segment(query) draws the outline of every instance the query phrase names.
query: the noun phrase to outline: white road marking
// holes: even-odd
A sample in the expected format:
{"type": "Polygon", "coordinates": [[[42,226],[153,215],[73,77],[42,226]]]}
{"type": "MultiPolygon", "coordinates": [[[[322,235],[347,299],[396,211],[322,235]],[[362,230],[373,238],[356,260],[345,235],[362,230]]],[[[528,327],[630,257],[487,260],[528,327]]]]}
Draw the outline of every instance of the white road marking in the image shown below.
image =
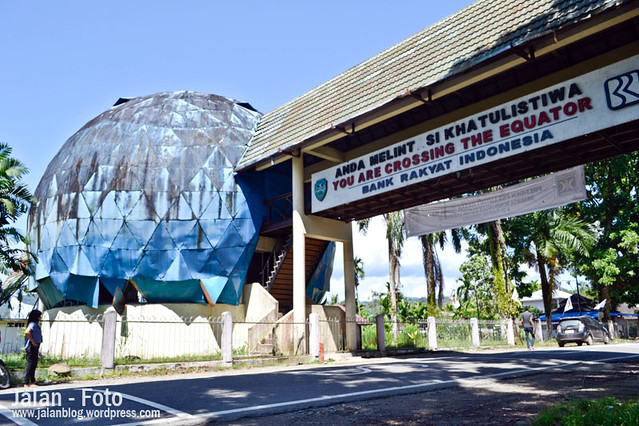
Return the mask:
{"type": "Polygon", "coordinates": [[[37,426],[37,424],[32,422],[26,418],[19,416],[15,416],[13,410],[9,408],[4,404],[0,402],[0,414],[18,425],[37,426]]]}
{"type": "Polygon", "coordinates": [[[323,376],[348,376],[365,374],[371,372],[369,368],[361,366],[358,366],[354,368],[356,371],[343,372],[339,370],[321,371],[311,371],[313,370],[297,371],[291,372],[290,374],[310,375],[323,376]]]}

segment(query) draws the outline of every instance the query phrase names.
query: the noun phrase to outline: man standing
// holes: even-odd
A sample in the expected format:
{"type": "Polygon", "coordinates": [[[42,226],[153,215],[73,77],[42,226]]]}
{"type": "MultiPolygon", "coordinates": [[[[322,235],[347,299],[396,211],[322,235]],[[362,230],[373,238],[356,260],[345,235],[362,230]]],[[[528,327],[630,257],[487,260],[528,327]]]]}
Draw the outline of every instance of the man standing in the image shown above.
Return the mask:
{"type": "Polygon", "coordinates": [[[526,337],[526,341],[528,350],[534,350],[534,343],[535,339],[533,314],[529,312],[529,308],[530,307],[526,306],[524,311],[521,316],[521,323],[524,329],[526,337]]]}
{"type": "Polygon", "coordinates": [[[39,310],[33,310],[28,317],[27,327],[25,331],[25,343],[24,347],[26,352],[27,364],[25,370],[25,387],[36,386],[35,372],[37,367],[39,355],[39,347],[42,342],[42,334],[39,324],[42,314],[39,310]]]}

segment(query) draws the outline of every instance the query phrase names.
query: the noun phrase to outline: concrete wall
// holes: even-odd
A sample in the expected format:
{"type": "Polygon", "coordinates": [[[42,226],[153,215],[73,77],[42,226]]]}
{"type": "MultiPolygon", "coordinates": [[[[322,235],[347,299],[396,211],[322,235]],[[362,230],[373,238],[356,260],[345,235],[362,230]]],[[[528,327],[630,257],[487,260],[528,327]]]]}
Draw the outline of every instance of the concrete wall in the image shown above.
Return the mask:
{"type": "MultiPolygon", "coordinates": [[[[159,357],[172,357],[199,354],[212,354],[220,352],[220,343],[221,333],[220,318],[223,312],[230,311],[234,318],[233,336],[233,348],[247,346],[249,325],[243,322],[246,309],[245,305],[234,306],[220,304],[212,307],[198,304],[146,304],[144,305],[127,305],[123,314],[117,318],[115,356],[147,359],[159,357]]],[[[103,328],[103,315],[108,306],[101,306],[97,309],[82,306],[51,309],[44,312],[41,324],[43,335],[42,352],[48,354],[64,358],[79,357],[98,357],[101,351],[103,328]]]]}
{"type": "MultiPolygon", "coordinates": [[[[317,313],[319,317],[320,342],[323,346],[325,352],[334,352],[343,351],[345,347],[345,313],[343,309],[337,306],[306,305],[306,317],[311,313],[317,313]]],[[[278,321],[274,331],[275,345],[275,351],[284,355],[293,355],[296,345],[294,341],[294,319],[293,310],[284,316],[278,321]]],[[[308,325],[304,338],[308,341],[308,325]]]]}
{"type": "MultiPolygon", "coordinates": [[[[214,354],[220,352],[221,326],[221,314],[229,311],[233,317],[233,349],[249,349],[249,342],[259,342],[272,337],[273,326],[277,320],[278,302],[258,284],[249,284],[244,287],[241,304],[237,306],[222,304],[212,306],[196,304],[128,304],[122,316],[117,315],[115,353],[116,358],[128,357],[145,359],[189,355],[214,354]]],[[[63,358],[82,357],[95,358],[100,356],[104,323],[104,314],[109,305],[104,305],[95,309],[85,306],[77,306],[51,309],[44,312],[41,324],[43,335],[42,353],[63,358]]],[[[10,322],[0,322],[1,343],[0,351],[6,353],[23,351],[24,322],[10,322]]]]}
{"type": "Polygon", "coordinates": [[[274,347],[273,343],[274,337],[274,325],[277,321],[278,317],[279,304],[275,298],[258,283],[244,285],[242,301],[246,306],[247,317],[246,321],[248,328],[248,334],[247,338],[249,354],[261,354],[268,355],[274,353],[274,347]]]}

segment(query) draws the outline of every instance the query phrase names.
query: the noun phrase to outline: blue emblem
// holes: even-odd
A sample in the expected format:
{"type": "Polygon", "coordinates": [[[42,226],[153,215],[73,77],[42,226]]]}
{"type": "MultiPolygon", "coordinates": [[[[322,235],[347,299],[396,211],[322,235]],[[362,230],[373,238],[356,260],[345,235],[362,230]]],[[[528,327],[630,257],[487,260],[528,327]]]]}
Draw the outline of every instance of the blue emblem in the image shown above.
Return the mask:
{"type": "Polygon", "coordinates": [[[616,110],[630,106],[639,103],[639,70],[635,70],[625,74],[617,76],[607,80],[604,85],[608,108],[612,110],[616,110]]]}
{"type": "Polygon", "coordinates": [[[327,180],[323,178],[316,181],[314,187],[314,192],[315,196],[319,201],[323,201],[327,193],[327,187],[328,189],[327,180]]]}

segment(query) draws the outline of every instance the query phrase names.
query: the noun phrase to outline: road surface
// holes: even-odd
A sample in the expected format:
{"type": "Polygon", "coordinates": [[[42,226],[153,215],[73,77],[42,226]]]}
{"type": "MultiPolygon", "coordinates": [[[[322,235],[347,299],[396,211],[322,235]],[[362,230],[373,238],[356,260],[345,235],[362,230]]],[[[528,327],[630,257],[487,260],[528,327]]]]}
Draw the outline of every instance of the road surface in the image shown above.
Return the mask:
{"type": "Polygon", "coordinates": [[[206,424],[210,422],[246,421],[253,417],[408,394],[422,394],[446,388],[458,388],[488,380],[497,382],[516,377],[569,372],[574,369],[586,367],[590,370],[606,368],[614,371],[616,365],[635,362],[639,369],[639,343],[620,344],[540,349],[535,351],[492,351],[471,353],[437,352],[417,356],[370,359],[353,358],[349,361],[289,367],[274,367],[153,377],[134,377],[123,380],[80,382],[31,388],[14,388],[0,392],[0,424],[46,425],[92,424],[206,424]]]}

